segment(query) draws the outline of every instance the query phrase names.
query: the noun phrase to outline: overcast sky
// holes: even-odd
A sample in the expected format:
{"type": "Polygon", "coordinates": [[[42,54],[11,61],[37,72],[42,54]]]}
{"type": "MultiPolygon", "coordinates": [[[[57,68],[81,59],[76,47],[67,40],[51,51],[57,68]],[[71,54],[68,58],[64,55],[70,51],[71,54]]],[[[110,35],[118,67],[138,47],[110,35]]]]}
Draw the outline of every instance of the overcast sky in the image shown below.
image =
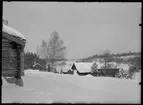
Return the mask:
{"type": "Polygon", "coordinates": [[[27,40],[26,44],[25,51],[36,52],[37,45],[40,45],[43,39],[48,42],[51,33],[56,30],[59,34],[61,38],[64,42],[65,46],[67,46],[67,57],[74,59],[91,56],[92,55],[101,53],[108,48],[112,53],[123,52],[136,51],[136,52],[140,51],[141,47],[141,27],[139,27],[139,23],[141,23],[141,3],[97,3],[99,2],[94,3],[90,3],[84,2],[85,3],[63,2],[57,2],[52,3],[48,2],[4,2],[3,5],[3,18],[9,22],[8,24],[19,31],[25,36],[27,40]]]}

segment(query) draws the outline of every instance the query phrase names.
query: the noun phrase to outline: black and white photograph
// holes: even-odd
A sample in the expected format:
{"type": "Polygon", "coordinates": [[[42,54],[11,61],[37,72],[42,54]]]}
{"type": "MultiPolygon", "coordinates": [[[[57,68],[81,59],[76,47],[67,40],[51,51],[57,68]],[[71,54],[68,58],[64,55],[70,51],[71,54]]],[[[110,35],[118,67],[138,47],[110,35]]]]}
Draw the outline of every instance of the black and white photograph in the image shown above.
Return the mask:
{"type": "Polygon", "coordinates": [[[1,102],[4,103],[76,103],[114,104],[141,104],[141,16],[141,9],[142,7],[141,2],[60,2],[56,2],[16,1],[2,1],[2,8],[2,57],[1,64],[2,62],[1,89],[1,102]]]}

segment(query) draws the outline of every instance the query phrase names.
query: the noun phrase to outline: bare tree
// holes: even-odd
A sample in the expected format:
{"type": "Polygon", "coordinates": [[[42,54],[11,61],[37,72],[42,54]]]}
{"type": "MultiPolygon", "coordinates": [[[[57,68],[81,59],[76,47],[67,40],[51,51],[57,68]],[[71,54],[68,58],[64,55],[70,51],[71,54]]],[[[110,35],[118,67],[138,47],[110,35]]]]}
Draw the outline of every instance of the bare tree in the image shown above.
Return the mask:
{"type": "Polygon", "coordinates": [[[97,68],[98,65],[97,65],[95,61],[91,67],[91,73],[93,73],[98,71],[97,68]]]}
{"type": "Polygon", "coordinates": [[[64,61],[66,59],[65,56],[66,52],[64,51],[66,51],[66,47],[62,45],[65,43],[60,39],[59,35],[56,31],[51,34],[51,39],[50,37],[47,49],[48,57],[47,58],[50,64],[51,68],[53,71],[54,72],[56,72],[54,68],[56,65],[56,61],[64,61]]]}
{"type": "Polygon", "coordinates": [[[47,46],[48,48],[46,41],[42,40],[41,49],[41,57],[44,58],[48,58],[47,46]]]}
{"type": "Polygon", "coordinates": [[[37,46],[36,53],[40,58],[40,50],[39,46],[37,46]]]}

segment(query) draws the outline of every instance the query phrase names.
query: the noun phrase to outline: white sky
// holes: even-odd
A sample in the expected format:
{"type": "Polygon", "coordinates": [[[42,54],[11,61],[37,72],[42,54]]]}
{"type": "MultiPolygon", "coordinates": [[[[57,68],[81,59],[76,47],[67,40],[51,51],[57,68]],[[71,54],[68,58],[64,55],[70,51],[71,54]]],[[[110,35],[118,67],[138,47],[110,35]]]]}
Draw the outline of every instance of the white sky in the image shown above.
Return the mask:
{"type": "Polygon", "coordinates": [[[141,23],[141,3],[97,3],[99,2],[94,3],[90,3],[84,2],[85,3],[63,2],[55,3],[45,2],[3,2],[3,18],[8,20],[10,26],[16,29],[22,33],[27,39],[25,50],[27,51],[36,52],[37,45],[40,45],[43,39],[48,42],[50,34],[54,31],[57,31],[67,47],[67,57],[74,59],[91,56],[92,55],[101,53],[108,48],[111,52],[115,53],[117,52],[140,51],[141,47],[141,27],[139,27],[139,23],[141,23]]]}

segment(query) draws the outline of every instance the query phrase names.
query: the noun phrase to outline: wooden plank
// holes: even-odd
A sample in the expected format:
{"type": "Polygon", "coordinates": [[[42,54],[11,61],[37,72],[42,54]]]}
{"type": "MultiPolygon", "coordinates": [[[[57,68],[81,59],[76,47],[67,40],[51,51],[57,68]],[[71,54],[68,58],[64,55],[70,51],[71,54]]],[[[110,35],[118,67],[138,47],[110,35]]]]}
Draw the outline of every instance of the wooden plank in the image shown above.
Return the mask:
{"type": "Polygon", "coordinates": [[[11,58],[16,61],[18,60],[16,60],[17,56],[18,55],[16,55],[11,57],[7,56],[2,56],[2,58],[4,61],[7,60],[11,59],[11,58]]]}
{"type": "Polygon", "coordinates": [[[10,70],[10,72],[8,71],[6,72],[2,72],[2,76],[7,77],[15,77],[15,76],[17,72],[15,71],[11,72],[10,70]]]}
{"type": "Polygon", "coordinates": [[[16,46],[11,44],[2,44],[2,48],[5,49],[7,49],[16,50],[16,46]]]}
{"type": "Polygon", "coordinates": [[[4,50],[6,51],[2,51],[2,54],[9,54],[7,55],[12,54],[16,54],[17,56],[17,53],[13,51],[8,51],[4,50]]]}
{"type": "Polygon", "coordinates": [[[2,45],[2,49],[7,49],[12,48],[12,45],[10,45],[6,44],[8,45],[4,44],[2,45]]]}
{"type": "Polygon", "coordinates": [[[2,45],[5,46],[11,45],[10,42],[5,43],[7,42],[2,42],[2,45]]]}
{"type": "Polygon", "coordinates": [[[17,70],[13,69],[5,69],[7,70],[3,70],[2,73],[2,74],[7,73],[7,74],[12,73],[17,73],[17,70]]]}
{"type": "Polygon", "coordinates": [[[2,39],[3,44],[4,43],[9,43],[13,41],[2,39]]]}
{"type": "Polygon", "coordinates": [[[2,55],[5,56],[5,55],[10,56],[16,56],[17,54],[17,52],[13,50],[2,50],[2,55]]]}
{"type": "Polygon", "coordinates": [[[4,68],[2,71],[2,72],[9,71],[9,72],[18,71],[17,68],[13,68],[11,67],[9,68],[4,68]]]}
{"type": "Polygon", "coordinates": [[[3,73],[2,76],[5,77],[15,77],[16,73],[17,72],[12,72],[14,73],[3,73]]]}
{"type": "Polygon", "coordinates": [[[12,71],[16,71],[16,68],[2,68],[2,72],[5,71],[5,72],[9,71],[14,72],[12,71]]]}
{"type": "Polygon", "coordinates": [[[17,62],[7,61],[2,61],[2,65],[13,65],[13,64],[17,65],[17,62]]]}
{"type": "Polygon", "coordinates": [[[2,55],[9,55],[9,52],[7,51],[2,51],[2,55]]]}
{"type": "Polygon", "coordinates": [[[2,62],[5,63],[16,62],[18,61],[14,58],[10,59],[11,58],[2,58],[2,62]]]}
{"type": "Polygon", "coordinates": [[[17,70],[15,69],[4,69],[3,68],[2,73],[8,73],[17,72],[17,70]]]}
{"type": "Polygon", "coordinates": [[[2,37],[2,40],[12,41],[6,38],[6,37],[2,37]]]}
{"type": "Polygon", "coordinates": [[[12,65],[6,64],[2,64],[2,69],[14,69],[12,68],[16,69],[17,65],[15,64],[10,64],[12,65]]]}
{"type": "Polygon", "coordinates": [[[13,41],[7,40],[2,39],[2,42],[5,43],[11,43],[13,41]]]}
{"type": "Polygon", "coordinates": [[[11,55],[11,56],[8,54],[2,54],[2,59],[10,59],[8,60],[13,59],[14,59],[18,56],[16,55],[11,55]]]}
{"type": "Polygon", "coordinates": [[[10,53],[17,54],[17,52],[16,51],[12,49],[9,49],[5,50],[7,49],[2,49],[2,53],[10,53]]]}
{"type": "Polygon", "coordinates": [[[17,68],[15,67],[2,67],[2,71],[9,70],[15,70],[17,68]]]}
{"type": "Polygon", "coordinates": [[[13,45],[9,43],[11,42],[2,42],[2,46],[11,46],[13,45]]]}
{"type": "Polygon", "coordinates": [[[8,51],[9,49],[9,47],[2,47],[2,51],[8,51]]]}
{"type": "Polygon", "coordinates": [[[17,64],[17,61],[15,60],[4,60],[3,59],[2,64],[5,65],[17,64]]]}
{"type": "Polygon", "coordinates": [[[4,60],[6,61],[2,61],[2,64],[10,65],[15,64],[17,64],[17,62],[13,62],[9,60],[4,60]]]}
{"type": "Polygon", "coordinates": [[[8,55],[4,54],[2,54],[2,59],[14,59],[18,56],[16,55],[11,55],[11,57],[8,53],[8,55]]]}
{"type": "Polygon", "coordinates": [[[2,46],[3,51],[4,50],[7,50],[13,47],[11,46],[2,46]]]}
{"type": "Polygon", "coordinates": [[[2,68],[3,69],[16,69],[17,67],[17,65],[16,64],[8,65],[9,64],[5,65],[3,63],[2,68]]]}

